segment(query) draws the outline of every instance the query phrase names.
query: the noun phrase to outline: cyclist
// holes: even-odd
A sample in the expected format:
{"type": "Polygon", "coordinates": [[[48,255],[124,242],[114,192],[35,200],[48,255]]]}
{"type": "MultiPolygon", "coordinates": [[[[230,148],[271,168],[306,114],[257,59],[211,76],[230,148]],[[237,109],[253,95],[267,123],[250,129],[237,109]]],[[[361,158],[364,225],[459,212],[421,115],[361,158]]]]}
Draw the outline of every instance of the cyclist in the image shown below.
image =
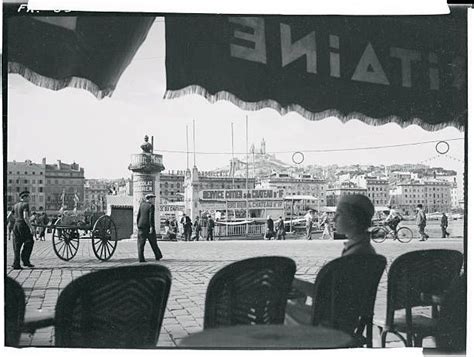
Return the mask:
{"type": "Polygon", "coordinates": [[[397,227],[400,222],[402,218],[401,214],[392,206],[388,206],[389,210],[390,208],[389,214],[386,218],[384,222],[384,224],[388,226],[393,232],[396,236],[397,227]]]}

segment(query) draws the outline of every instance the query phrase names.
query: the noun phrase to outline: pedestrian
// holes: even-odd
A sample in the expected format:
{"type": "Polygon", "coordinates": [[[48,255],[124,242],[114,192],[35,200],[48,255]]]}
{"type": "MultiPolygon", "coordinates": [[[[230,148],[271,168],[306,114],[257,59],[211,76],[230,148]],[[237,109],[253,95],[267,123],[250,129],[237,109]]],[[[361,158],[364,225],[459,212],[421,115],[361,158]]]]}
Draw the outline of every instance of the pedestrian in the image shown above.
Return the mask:
{"type": "Polygon", "coordinates": [[[192,223],[190,218],[184,212],[180,221],[183,227],[183,233],[184,239],[185,241],[189,241],[191,240],[192,230],[192,223]]]}
{"type": "Polygon", "coordinates": [[[21,201],[14,205],[7,217],[7,222],[12,214],[14,215],[15,221],[13,229],[13,239],[14,261],[12,267],[14,270],[22,269],[20,262],[20,257],[25,267],[34,267],[30,260],[34,244],[33,237],[34,229],[30,221],[29,200],[29,191],[22,191],[19,196],[21,201]]]}
{"type": "Polygon", "coordinates": [[[342,196],[336,208],[335,223],[337,232],[346,236],[348,240],[344,244],[344,248],[342,252],[342,256],[357,254],[377,254],[371,243],[370,234],[368,230],[372,223],[372,218],[374,214],[374,207],[369,198],[363,195],[355,194],[357,195],[350,195],[342,196]]]}
{"type": "Polygon", "coordinates": [[[311,234],[313,222],[313,212],[312,210],[308,210],[307,214],[304,216],[305,220],[306,234],[306,239],[308,240],[312,240],[311,234]]]}
{"type": "Polygon", "coordinates": [[[285,240],[286,236],[285,225],[283,218],[280,216],[278,221],[277,222],[277,240],[285,240]]]}
{"type": "Polygon", "coordinates": [[[170,222],[169,233],[169,239],[172,240],[177,240],[178,230],[178,224],[176,218],[177,217],[173,217],[170,222]]]}
{"type": "Polygon", "coordinates": [[[206,240],[209,241],[213,241],[214,239],[214,229],[215,225],[214,221],[211,216],[211,215],[208,216],[207,231],[207,236],[206,240]]]}
{"type": "Polygon", "coordinates": [[[268,216],[267,217],[266,226],[265,239],[274,239],[275,235],[274,228],[274,222],[271,217],[270,215],[268,216]]]}
{"type": "Polygon", "coordinates": [[[45,241],[45,239],[46,227],[49,222],[49,219],[46,213],[47,212],[42,212],[39,217],[40,228],[39,229],[39,238],[41,241],[45,241]]]}
{"type": "Polygon", "coordinates": [[[138,238],[137,244],[138,246],[138,254],[139,262],[146,262],[144,255],[144,250],[147,239],[153,251],[157,261],[163,258],[161,251],[158,246],[156,237],[155,220],[155,210],[154,201],[156,196],[153,194],[147,194],[145,197],[145,201],[140,204],[137,216],[138,238]]]}
{"type": "Polygon", "coordinates": [[[333,236],[331,224],[327,212],[324,212],[321,219],[320,228],[323,228],[322,239],[333,239],[333,236]]]}
{"type": "Polygon", "coordinates": [[[420,237],[420,241],[425,241],[430,237],[425,233],[426,221],[426,215],[423,209],[423,208],[422,204],[418,204],[417,207],[416,220],[416,224],[418,227],[419,235],[420,237]]]}
{"type": "Polygon", "coordinates": [[[449,238],[450,234],[447,232],[448,222],[448,218],[444,212],[442,213],[441,222],[442,238],[449,238]]]}
{"type": "Polygon", "coordinates": [[[197,216],[193,224],[194,235],[193,240],[195,241],[199,241],[201,230],[202,228],[199,216],[197,216]]]}
{"type": "Polygon", "coordinates": [[[37,233],[37,229],[36,225],[38,224],[37,219],[38,217],[35,211],[34,210],[29,219],[31,224],[32,225],[34,229],[33,234],[34,239],[38,240],[37,233]]]}
{"type": "MultiPolygon", "coordinates": [[[[8,217],[7,222],[8,240],[10,240],[12,236],[13,229],[15,222],[15,217],[13,214],[9,214],[8,217]]],[[[11,206],[8,210],[8,212],[11,212],[12,210],[11,206]]]]}
{"type": "Polygon", "coordinates": [[[167,218],[166,218],[164,223],[165,235],[167,236],[170,234],[168,233],[170,229],[170,220],[167,218]]]}

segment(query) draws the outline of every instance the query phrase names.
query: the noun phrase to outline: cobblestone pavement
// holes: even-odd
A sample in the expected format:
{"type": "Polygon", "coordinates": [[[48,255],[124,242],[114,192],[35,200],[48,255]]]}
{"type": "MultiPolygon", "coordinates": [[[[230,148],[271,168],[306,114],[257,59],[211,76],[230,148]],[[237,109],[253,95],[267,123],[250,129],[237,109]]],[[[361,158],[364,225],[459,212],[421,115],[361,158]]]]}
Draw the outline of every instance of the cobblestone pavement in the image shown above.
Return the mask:
{"type": "MultiPolygon", "coordinates": [[[[158,345],[162,347],[172,347],[178,345],[181,339],[191,334],[202,330],[203,323],[205,294],[208,282],[217,271],[229,263],[250,257],[268,255],[279,255],[291,257],[297,264],[297,278],[314,281],[315,276],[324,264],[340,255],[342,248],[342,241],[304,240],[282,241],[239,241],[159,242],[164,258],[161,263],[169,268],[173,277],[171,290],[158,345]]],[[[74,279],[82,275],[98,269],[137,263],[136,241],[128,240],[119,242],[114,256],[107,262],[102,262],[96,259],[93,253],[90,240],[82,240],[77,255],[69,262],[62,261],[54,255],[51,241],[35,241],[32,262],[37,266],[32,269],[14,270],[10,268],[13,260],[10,241],[8,245],[6,274],[19,282],[24,289],[27,301],[27,312],[37,309],[53,309],[61,290],[74,279]]],[[[463,239],[431,239],[425,242],[414,240],[408,244],[389,241],[375,245],[377,252],[387,257],[388,267],[397,256],[409,251],[432,248],[456,249],[463,252],[463,239]]],[[[21,346],[54,346],[54,328],[46,328],[37,331],[33,336],[23,334],[21,341],[21,346]]],[[[386,271],[380,283],[375,308],[375,320],[384,320],[386,299],[387,277],[386,271]]],[[[151,259],[153,255],[148,244],[144,255],[151,259]]],[[[403,346],[393,337],[388,346],[403,346]]],[[[378,332],[374,330],[374,345],[378,344],[378,332]]],[[[432,346],[432,341],[426,338],[424,342],[426,347],[432,346]]]]}

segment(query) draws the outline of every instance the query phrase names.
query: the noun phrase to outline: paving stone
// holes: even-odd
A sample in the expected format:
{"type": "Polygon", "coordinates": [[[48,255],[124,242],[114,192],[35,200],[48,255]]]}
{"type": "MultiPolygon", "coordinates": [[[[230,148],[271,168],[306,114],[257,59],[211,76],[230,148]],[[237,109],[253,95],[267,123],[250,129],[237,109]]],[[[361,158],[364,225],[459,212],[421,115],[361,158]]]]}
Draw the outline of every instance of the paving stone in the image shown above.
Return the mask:
{"type": "MultiPolygon", "coordinates": [[[[235,241],[195,242],[191,244],[171,242],[158,242],[166,258],[160,263],[170,268],[173,278],[172,285],[158,345],[162,347],[172,347],[189,334],[201,331],[203,322],[205,297],[208,284],[213,275],[225,266],[235,261],[261,255],[283,255],[294,259],[297,265],[297,277],[307,281],[313,282],[318,272],[325,263],[340,256],[343,242],[339,241],[294,241],[288,240],[284,242],[274,241],[235,241]]],[[[33,270],[27,269],[17,271],[10,268],[13,258],[10,243],[7,248],[7,274],[23,285],[27,299],[27,311],[33,308],[54,308],[60,292],[73,280],[92,271],[106,267],[121,266],[136,262],[136,241],[126,240],[119,242],[116,252],[108,263],[99,262],[94,256],[89,244],[81,244],[77,256],[68,262],[58,259],[51,248],[51,242],[49,237],[49,241],[35,244],[31,261],[37,266],[33,270]]],[[[423,244],[414,241],[409,244],[401,244],[397,242],[386,242],[375,246],[378,253],[386,256],[389,264],[398,256],[406,252],[419,249],[440,248],[463,250],[462,239],[441,240],[431,239],[423,244]]],[[[54,345],[54,328],[39,330],[34,339],[30,335],[23,334],[20,342],[21,346],[44,346],[54,345]]],[[[387,276],[386,271],[381,278],[375,306],[375,318],[384,321],[386,304],[387,276]]],[[[389,339],[389,347],[401,347],[396,337],[389,339]]],[[[374,345],[378,340],[378,331],[374,329],[374,345]]],[[[425,345],[433,344],[433,340],[425,339],[425,345]]],[[[146,254],[152,254],[148,249],[146,254]]]]}

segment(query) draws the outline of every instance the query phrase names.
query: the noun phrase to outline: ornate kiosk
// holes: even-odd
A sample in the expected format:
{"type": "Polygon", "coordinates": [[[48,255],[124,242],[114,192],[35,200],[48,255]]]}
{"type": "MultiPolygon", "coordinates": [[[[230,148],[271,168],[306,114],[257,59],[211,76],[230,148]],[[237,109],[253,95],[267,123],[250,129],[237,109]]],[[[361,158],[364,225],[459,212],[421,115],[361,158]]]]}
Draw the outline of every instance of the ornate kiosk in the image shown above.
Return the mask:
{"type": "Polygon", "coordinates": [[[140,204],[144,200],[146,195],[152,193],[156,195],[155,206],[155,223],[159,232],[160,218],[160,172],[164,170],[163,160],[162,155],[156,154],[153,153],[153,144],[149,142],[149,137],[146,135],[144,139],[145,141],[141,146],[142,152],[138,154],[131,154],[131,162],[128,168],[133,172],[133,231],[132,238],[137,238],[137,233],[136,218],[140,204]]]}

